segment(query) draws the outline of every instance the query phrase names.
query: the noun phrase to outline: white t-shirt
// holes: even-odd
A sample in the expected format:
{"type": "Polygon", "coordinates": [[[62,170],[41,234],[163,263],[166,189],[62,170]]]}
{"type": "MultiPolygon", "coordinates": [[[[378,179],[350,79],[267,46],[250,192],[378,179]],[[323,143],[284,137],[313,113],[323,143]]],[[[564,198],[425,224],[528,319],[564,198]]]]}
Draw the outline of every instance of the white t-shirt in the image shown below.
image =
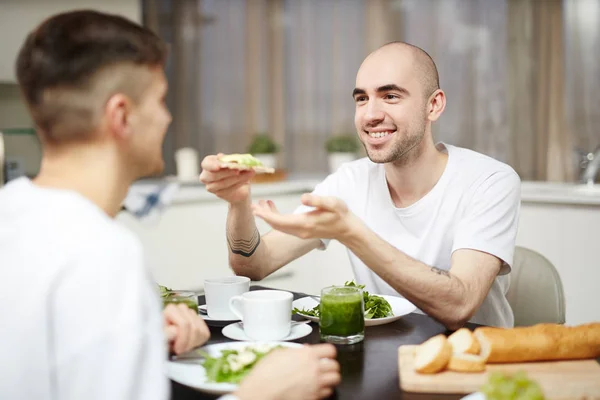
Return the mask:
{"type": "Polygon", "coordinates": [[[58,400],[103,399],[120,400],[145,399],[167,399],[169,395],[168,380],[163,372],[167,349],[163,335],[161,307],[157,292],[144,265],[141,244],[135,236],[111,219],[92,203],[75,192],[37,187],[24,177],[11,182],[0,191],[0,307],[0,398],[13,400],[46,399],[58,400]]]}
{"type": "MultiPolygon", "coordinates": [[[[387,183],[383,164],[376,164],[365,158],[344,165],[318,185],[312,193],[323,196],[335,196],[345,201],[351,211],[379,236],[404,253],[426,264],[445,270],[450,270],[452,253],[458,249],[474,249],[494,255],[503,261],[502,268],[483,303],[470,321],[492,326],[513,327],[514,317],[505,295],[509,285],[508,275],[513,259],[520,205],[520,178],[511,167],[494,159],[467,149],[440,143],[436,146],[449,155],[446,168],[438,182],[431,191],[415,203],[405,208],[398,208],[393,204],[387,183]]],[[[372,293],[398,295],[394,289],[373,272],[349,250],[349,256],[356,280],[372,293]]],[[[308,211],[307,207],[301,206],[295,212],[308,211]]],[[[328,246],[328,240],[323,240],[324,246],[328,246]]]]}

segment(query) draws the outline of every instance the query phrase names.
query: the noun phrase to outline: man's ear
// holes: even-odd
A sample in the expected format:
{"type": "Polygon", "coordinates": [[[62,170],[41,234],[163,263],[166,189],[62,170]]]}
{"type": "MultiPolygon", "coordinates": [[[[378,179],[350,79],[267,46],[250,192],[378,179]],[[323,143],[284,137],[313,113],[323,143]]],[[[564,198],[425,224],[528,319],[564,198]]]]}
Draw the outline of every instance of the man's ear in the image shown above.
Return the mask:
{"type": "Polygon", "coordinates": [[[430,96],[428,104],[428,114],[427,116],[430,121],[436,121],[440,117],[444,110],[446,105],[446,100],[445,93],[440,89],[438,89],[430,96]]]}
{"type": "Polygon", "coordinates": [[[109,128],[112,134],[121,139],[124,139],[132,135],[131,117],[133,106],[131,99],[123,94],[115,94],[108,99],[105,109],[105,114],[109,128]]]}

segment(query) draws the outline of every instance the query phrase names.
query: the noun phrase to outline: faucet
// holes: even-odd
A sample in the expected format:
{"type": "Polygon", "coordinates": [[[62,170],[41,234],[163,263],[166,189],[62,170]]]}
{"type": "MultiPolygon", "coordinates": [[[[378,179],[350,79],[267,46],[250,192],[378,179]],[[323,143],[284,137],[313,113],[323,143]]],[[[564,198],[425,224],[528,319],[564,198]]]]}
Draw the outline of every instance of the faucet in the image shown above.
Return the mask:
{"type": "Polygon", "coordinates": [[[600,145],[594,151],[583,155],[583,160],[581,164],[583,171],[581,175],[581,179],[582,183],[589,185],[593,185],[600,169],[600,145]]]}

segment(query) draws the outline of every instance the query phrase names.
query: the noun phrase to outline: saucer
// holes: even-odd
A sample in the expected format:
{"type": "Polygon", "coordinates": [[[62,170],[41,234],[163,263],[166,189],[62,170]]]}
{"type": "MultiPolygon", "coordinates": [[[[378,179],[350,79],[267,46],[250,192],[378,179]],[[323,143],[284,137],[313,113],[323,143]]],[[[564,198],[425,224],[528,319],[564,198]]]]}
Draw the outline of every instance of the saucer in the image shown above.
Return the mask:
{"type": "Polygon", "coordinates": [[[223,327],[230,324],[241,320],[238,318],[230,320],[229,319],[225,320],[212,318],[207,315],[207,309],[205,303],[204,305],[200,305],[198,308],[199,313],[198,314],[200,317],[204,319],[207,324],[207,325],[212,326],[219,327],[223,327]]]}
{"type": "MultiPolygon", "coordinates": [[[[237,322],[226,326],[222,329],[222,334],[227,337],[234,340],[247,341],[254,341],[254,339],[249,338],[245,333],[242,326],[242,322],[237,322]]],[[[286,337],[278,340],[283,341],[289,341],[298,339],[304,337],[308,335],[312,332],[312,328],[310,324],[293,321],[291,327],[290,334],[286,337]]]]}

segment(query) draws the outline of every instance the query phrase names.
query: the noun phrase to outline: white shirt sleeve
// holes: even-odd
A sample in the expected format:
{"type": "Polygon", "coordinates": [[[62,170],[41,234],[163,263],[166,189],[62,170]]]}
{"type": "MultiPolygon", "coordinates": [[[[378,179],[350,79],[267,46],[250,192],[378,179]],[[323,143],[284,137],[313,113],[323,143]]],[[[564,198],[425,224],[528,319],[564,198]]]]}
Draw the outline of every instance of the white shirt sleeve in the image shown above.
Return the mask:
{"type": "Polygon", "coordinates": [[[472,249],[488,253],[499,258],[503,263],[500,274],[507,274],[510,270],[513,258],[518,225],[518,220],[520,208],[520,177],[513,171],[503,171],[491,175],[477,188],[462,218],[458,224],[453,244],[452,252],[459,249],[472,249]]]}
{"type": "Polygon", "coordinates": [[[99,243],[96,249],[81,249],[77,258],[56,283],[49,297],[52,304],[47,305],[49,312],[49,357],[51,364],[51,386],[56,394],[53,398],[64,400],[87,399],[136,400],[163,400],[168,398],[168,381],[164,373],[164,362],[166,355],[166,347],[162,330],[162,318],[159,302],[144,268],[141,247],[138,242],[131,240],[117,242],[107,237],[107,243],[99,243]]]}

